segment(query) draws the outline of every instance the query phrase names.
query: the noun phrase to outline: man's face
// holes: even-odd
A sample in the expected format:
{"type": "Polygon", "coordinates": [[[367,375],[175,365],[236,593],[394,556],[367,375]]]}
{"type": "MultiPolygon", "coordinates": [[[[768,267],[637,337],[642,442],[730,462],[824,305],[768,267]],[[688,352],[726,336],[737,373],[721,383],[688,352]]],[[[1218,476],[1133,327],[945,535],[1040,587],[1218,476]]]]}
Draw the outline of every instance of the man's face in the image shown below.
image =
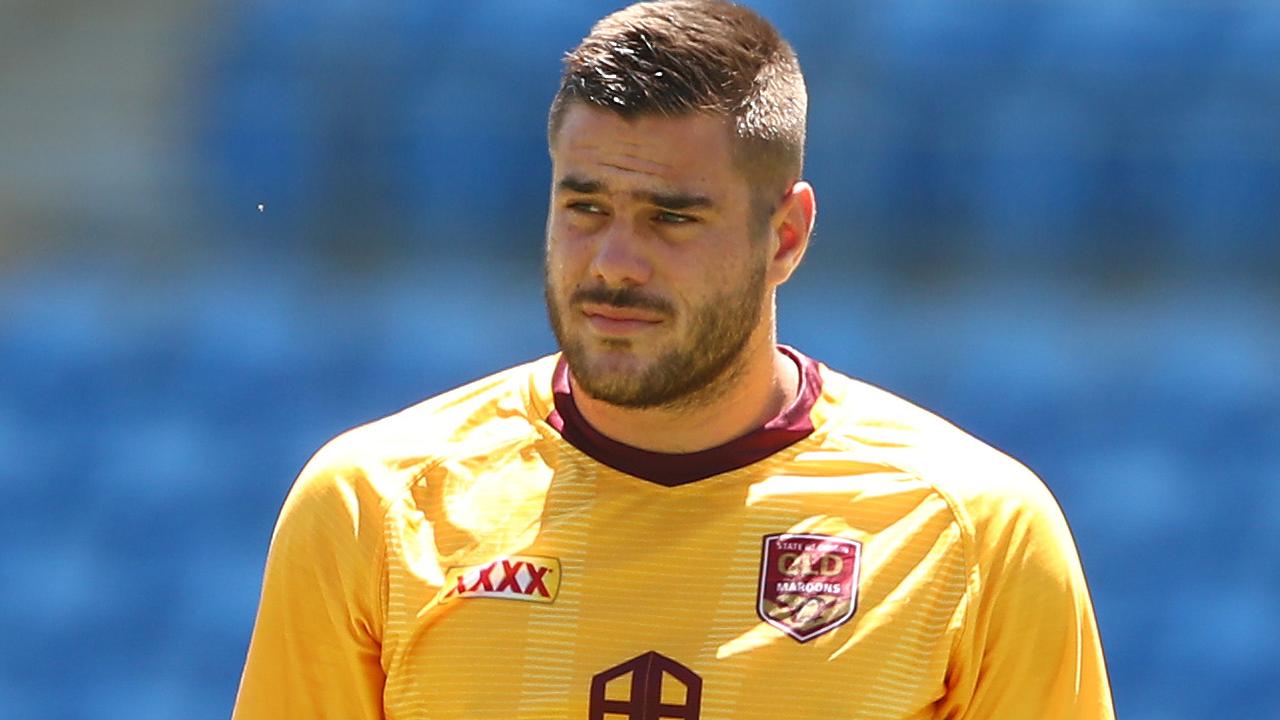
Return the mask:
{"type": "Polygon", "coordinates": [[[753,227],[748,183],[734,164],[727,120],[703,115],[669,118],[657,116],[628,119],[577,103],[566,110],[552,148],[553,188],[547,228],[546,296],[551,325],[579,388],[594,398],[623,407],[676,407],[701,395],[700,391],[729,382],[754,331],[767,332],[761,321],[770,296],[766,282],[767,227],[753,227]]]}

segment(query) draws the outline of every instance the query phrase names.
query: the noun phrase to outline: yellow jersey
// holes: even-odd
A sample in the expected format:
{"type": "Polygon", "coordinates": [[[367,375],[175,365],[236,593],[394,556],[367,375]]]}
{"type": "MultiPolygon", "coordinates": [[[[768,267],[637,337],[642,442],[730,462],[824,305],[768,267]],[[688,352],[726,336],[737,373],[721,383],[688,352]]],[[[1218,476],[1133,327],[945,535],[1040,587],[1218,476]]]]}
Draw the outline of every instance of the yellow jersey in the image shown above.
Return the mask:
{"type": "Polygon", "coordinates": [[[1060,509],[1039,479],[1013,460],[901,399],[781,347],[801,367],[797,401],[755,432],[717,448],[686,455],[663,455],[621,445],[591,429],[574,406],[565,364],[558,354],[491,376],[340,436],[317,453],[294,483],[272,537],[259,610],[235,708],[234,720],[305,718],[421,720],[705,720],[1106,719],[1115,717],[1096,623],[1076,550],[1060,509]]]}

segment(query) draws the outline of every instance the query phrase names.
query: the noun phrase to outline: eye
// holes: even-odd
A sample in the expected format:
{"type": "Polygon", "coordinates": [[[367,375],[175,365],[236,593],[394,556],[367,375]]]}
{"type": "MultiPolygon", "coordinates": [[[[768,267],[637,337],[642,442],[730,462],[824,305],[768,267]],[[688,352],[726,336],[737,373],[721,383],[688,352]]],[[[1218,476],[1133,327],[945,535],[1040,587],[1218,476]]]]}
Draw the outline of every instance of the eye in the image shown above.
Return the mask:
{"type": "Polygon", "coordinates": [[[578,200],[576,201],[571,201],[566,204],[566,208],[571,211],[577,213],[596,215],[604,214],[604,209],[595,203],[587,201],[578,200]]]}
{"type": "Polygon", "coordinates": [[[684,224],[696,222],[697,219],[691,216],[665,210],[659,211],[654,215],[654,220],[659,223],[666,224],[684,224]]]}

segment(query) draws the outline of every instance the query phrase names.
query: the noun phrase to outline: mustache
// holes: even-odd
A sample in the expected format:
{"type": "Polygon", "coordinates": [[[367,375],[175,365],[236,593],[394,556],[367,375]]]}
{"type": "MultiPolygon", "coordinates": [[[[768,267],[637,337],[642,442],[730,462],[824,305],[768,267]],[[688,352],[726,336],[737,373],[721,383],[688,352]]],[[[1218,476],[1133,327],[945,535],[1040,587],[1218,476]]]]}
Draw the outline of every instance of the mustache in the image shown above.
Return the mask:
{"type": "Polygon", "coordinates": [[[611,288],[604,286],[594,286],[576,290],[570,297],[570,305],[586,303],[602,304],[620,308],[631,308],[647,310],[667,315],[674,315],[674,307],[665,299],[644,293],[634,288],[627,287],[611,288]]]}

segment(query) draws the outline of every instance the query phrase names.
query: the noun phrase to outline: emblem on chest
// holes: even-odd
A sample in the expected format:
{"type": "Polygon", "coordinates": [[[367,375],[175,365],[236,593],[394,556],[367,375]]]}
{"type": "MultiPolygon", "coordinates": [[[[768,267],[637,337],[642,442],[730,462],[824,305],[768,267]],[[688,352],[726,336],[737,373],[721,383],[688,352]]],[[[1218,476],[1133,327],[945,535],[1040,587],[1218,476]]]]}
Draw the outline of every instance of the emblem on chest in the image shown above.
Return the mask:
{"type": "Polygon", "coordinates": [[[444,601],[472,598],[497,598],[546,603],[553,603],[559,593],[561,572],[560,562],[558,558],[516,555],[482,565],[449,568],[446,576],[444,601]]]}
{"type": "Polygon", "coordinates": [[[589,720],[608,720],[612,717],[620,717],[632,720],[701,720],[702,678],[691,669],[668,657],[651,651],[602,672],[592,678],[590,690],[589,720]]]}
{"type": "Polygon", "coordinates": [[[862,552],[862,545],[859,541],[833,536],[806,534],[772,534],[764,537],[761,561],[760,581],[757,600],[757,612],[762,620],[802,643],[828,632],[846,623],[855,614],[862,552]]]}

